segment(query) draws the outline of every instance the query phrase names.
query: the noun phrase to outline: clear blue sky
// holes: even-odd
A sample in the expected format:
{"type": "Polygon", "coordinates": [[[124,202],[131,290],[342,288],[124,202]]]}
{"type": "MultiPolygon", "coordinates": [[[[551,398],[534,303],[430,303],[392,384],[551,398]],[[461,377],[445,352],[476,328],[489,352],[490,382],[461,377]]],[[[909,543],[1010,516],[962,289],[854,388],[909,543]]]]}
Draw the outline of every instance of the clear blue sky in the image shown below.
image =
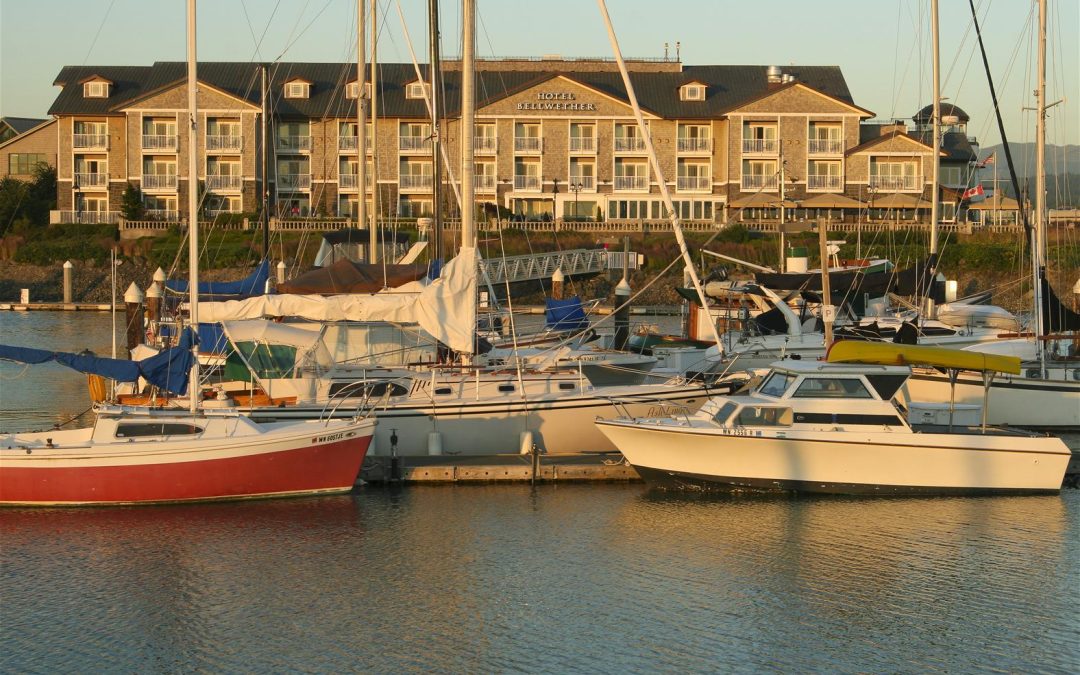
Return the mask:
{"type": "MultiPolygon", "coordinates": [[[[625,56],[663,56],[664,43],[681,42],[681,57],[686,64],[837,65],[842,69],[856,103],[883,118],[908,118],[931,99],[930,0],[753,0],[609,0],[609,9],[625,56]]],[[[52,82],[63,65],[148,65],[159,60],[185,60],[185,0],[0,0],[0,115],[43,117],[56,94],[52,82]]],[[[237,61],[274,60],[337,62],[355,60],[355,0],[205,0],[199,6],[199,60],[237,61]]],[[[483,57],[560,55],[610,57],[611,52],[596,4],[590,0],[478,0],[478,55],[483,57]]],[[[1010,140],[1031,141],[1035,116],[1020,109],[1033,105],[1037,10],[1035,0],[976,0],[1010,140]]],[[[986,147],[999,141],[966,0],[941,0],[943,97],[965,109],[973,118],[968,130],[986,147]]],[[[1051,0],[1048,100],[1069,99],[1053,111],[1048,127],[1048,143],[1080,143],[1080,1],[1051,0]]],[[[395,1],[379,0],[381,16],[380,61],[409,61],[395,1]]],[[[460,2],[442,0],[443,53],[460,53],[460,2]]],[[[401,0],[412,38],[423,62],[426,42],[426,1],[401,0]]]]}

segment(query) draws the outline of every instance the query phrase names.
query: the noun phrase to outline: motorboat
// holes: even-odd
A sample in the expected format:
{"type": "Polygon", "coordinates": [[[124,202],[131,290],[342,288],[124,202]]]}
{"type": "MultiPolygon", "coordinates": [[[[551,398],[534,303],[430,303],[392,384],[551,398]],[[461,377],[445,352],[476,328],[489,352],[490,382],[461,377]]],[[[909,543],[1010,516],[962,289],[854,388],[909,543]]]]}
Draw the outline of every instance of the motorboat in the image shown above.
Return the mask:
{"type": "Polygon", "coordinates": [[[849,342],[833,345],[828,362],[803,360],[778,362],[752,391],[710,398],[695,414],[646,418],[628,416],[595,422],[647,482],[660,486],[693,489],[768,490],[838,494],[915,495],[1058,492],[1072,453],[1059,438],[956,421],[956,407],[947,408],[948,418],[929,425],[909,413],[916,409],[903,388],[911,374],[911,363],[977,370],[991,377],[996,370],[1018,371],[1019,359],[913,346],[849,342]]]}

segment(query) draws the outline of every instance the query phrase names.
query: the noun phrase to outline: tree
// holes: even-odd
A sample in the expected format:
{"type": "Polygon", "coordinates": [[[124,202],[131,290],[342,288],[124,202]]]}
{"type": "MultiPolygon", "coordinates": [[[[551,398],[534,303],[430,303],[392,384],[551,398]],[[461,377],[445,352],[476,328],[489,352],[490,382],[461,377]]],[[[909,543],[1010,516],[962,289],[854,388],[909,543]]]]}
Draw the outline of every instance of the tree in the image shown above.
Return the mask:
{"type": "Polygon", "coordinates": [[[8,176],[0,180],[0,236],[12,229],[16,219],[24,216],[25,204],[29,190],[29,183],[8,176]]]}
{"type": "Polygon", "coordinates": [[[122,196],[121,212],[126,220],[142,220],[145,215],[145,209],[141,189],[128,182],[122,196]]]}
{"type": "Polygon", "coordinates": [[[23,215],[34,225],[44,227],[49,224],[49,212],[57,208],[57,184],[55,167],[42,162],[34,167],[33,178],[28,187],[26,210],[23,215]]]}

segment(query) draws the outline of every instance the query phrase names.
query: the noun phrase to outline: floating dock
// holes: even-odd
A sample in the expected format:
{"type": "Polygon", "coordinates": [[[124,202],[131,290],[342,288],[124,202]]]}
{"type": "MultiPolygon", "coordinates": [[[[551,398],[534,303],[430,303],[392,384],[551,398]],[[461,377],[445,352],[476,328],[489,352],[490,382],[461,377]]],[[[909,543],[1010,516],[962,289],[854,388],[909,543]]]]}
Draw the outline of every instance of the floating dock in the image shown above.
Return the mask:
{"type": "Polygon", "coordinates": [[[532,456],[515,454],[479,456],[414,456],[393,458],[384,456],[366,458],[359,476],[360,481],[374,483],[475,483],[498,482],[616,482],[641,481],[640,477],[618,452],[599,453],[541,455],[535,463],[532,456]]]}
{"type": "MultiPolygon", "coordinates": [[[[109,303],[74,303],[52,302],[45,302],[41,303],[0,303],[0,311],[109,311],[113,306],[109,303]]],[[[123,311],[123,305],[118,305],[118,311],[123,311]]]]}

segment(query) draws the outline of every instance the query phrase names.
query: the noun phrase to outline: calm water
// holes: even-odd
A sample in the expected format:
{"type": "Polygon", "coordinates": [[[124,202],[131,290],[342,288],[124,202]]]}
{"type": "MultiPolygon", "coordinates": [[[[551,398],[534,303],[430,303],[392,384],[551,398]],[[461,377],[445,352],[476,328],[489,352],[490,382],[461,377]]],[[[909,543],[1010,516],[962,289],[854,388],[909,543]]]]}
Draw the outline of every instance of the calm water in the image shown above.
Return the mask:
{"type": "MultiPolygon", "coordinates": [[[[335,671],[566,672],[1078,672],[1080,663],[1080,490],[1049,497],[914,499],[677,498],[650,493],[640,485],[525,486],[366,488],[353,496],[230,504],[139,508],[0,510],[0,672],[320,672],[335,671]]],[[[83,378],[14,372],[5,364],[0,385],[5,427],[58,407],[77,413],[86,406],[83,378]]],[[[37,346],[67,334],[76,347],[109,348],[107,315],[20,315],[0,315],[4,343],[18,330],[33,329],[37,346]]]]}

